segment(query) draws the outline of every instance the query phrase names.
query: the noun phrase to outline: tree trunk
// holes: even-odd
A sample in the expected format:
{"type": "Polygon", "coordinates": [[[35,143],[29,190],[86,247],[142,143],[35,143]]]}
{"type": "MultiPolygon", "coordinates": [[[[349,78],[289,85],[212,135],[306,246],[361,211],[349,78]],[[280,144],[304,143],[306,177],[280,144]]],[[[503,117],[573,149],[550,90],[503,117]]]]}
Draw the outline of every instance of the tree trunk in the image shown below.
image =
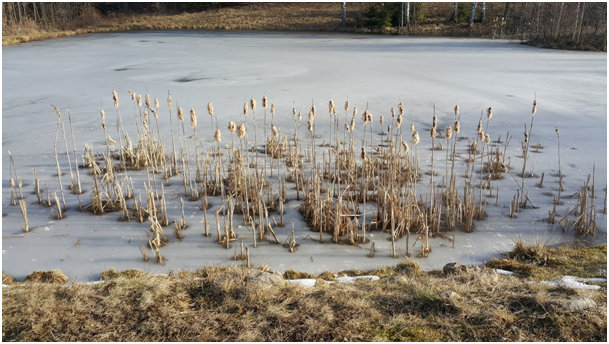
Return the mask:
{"type": "Polygon", "coordinates": [[[453,12],[451,18],[451,19],[453,22],[457,22],[458,14],[458,4],[459,3],[455,2],[453,4],[453,12]]]}
{"type": "Polygon", "coordinates": [[[579,30],[576,43],[577,42],[578,44],[580,42],[583,25],[583,21],[585,12],[586,2],[582,3],[582,8],[580,16],[579,26],[579,30]]]}
{"type": "Polygon", "coordinates": [[[401,8],[399,24],[399,34],[401,34],[402,26],[403,28],[404,11],[404,2],[401,2],[401,8]]]}
{"type": "Polygon", "coordinates": [[[564,6],[564,2],[561,2],[560,7],[559,14],[555,31],[554,38],[557,39],[558,39],[560,31],[560,27],[562,19],[564,6]]]}
{"type": "Polygon", "coordinates": [[[341,5],[341,27],[345,27],[346,25],[346,2],[342,2],[341,5]]]}
{"type": "Polygon", "coordinates": [[[406,25],[409,26],[410,24],[410,2],[406,2],[406,25]]]}
{"type": "Polygon", "coordinates": [[[577,33],[578,24],[580,8],[581,3],[578,2],[578,4],[576,10],[575,19],[575,23],[573,29],[572,37],[571,40],[574,41],[577,33]]]}
{"type": "Polygon", "coordinates": [[[485,18],[485,2],[482,2],[481,5],[481,11],[480,18],[480,22],[483,23],[485,18]]]}
{"type": "Polygon", "coordinates": [[[469,26],[470,28],[473,24],[475,13],[477,5],[477,2],[474,2],[472,8],[472,10],[469,22],[469,26]]]}
{"type": "Polygon", "coordinates": [[[414,30],[416,30],[416,3],[413,3],[413,22],[414,30]]]}

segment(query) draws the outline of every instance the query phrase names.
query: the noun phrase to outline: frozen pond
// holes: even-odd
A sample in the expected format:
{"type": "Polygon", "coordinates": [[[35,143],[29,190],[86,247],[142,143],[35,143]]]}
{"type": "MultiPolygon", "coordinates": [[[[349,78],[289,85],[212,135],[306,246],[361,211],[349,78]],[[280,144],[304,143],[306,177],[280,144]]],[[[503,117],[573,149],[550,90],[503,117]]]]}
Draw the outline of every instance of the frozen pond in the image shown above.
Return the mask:
{"type": "MultiPolygon", "coordinates": [[[[59,191],[53,146],[57,119],[53,105],[71,113],[77,150],[82,155],[85,143],[92,144],[97,152],[105,150],[99,111],[105,109],[109,132],[117,140],[112,90],[118,90],[121,113],[128,130],[134,130],[133,107],[128,90],[160,98],[159,123],[166,146],[170,141],[166,99],[169,91],[176,106],[196,109],[199,116],[199,140],[205,148],[214,144],[206,103],[214,102],[214,118],[223,132],[223,145],[231,141],[226,126],[230,120],[242,121],[243,103],[255,96],[259,104],[264,94],[277,106],[274,121],[280,132],[290,135],[294,129],[292,106],[303,112],[304,122],[312,102],[317,105],[316,134],[320,143],[330,136],[330,118],[326,111],[330,98],[336,102],[340,120],[344,115],[343,105],[346,98],[362,112],[366,106],[375,117],[391,118],[390,109],[402,101],[406,106],[404,125],[408,130],[413,122],[421,134],[420,164],[423,171],[430,169],[430,130],[434,104],[440,129],[454,122],[453,106],[459,104],[463,137],[474,137],[480,113],[491,105],[494,114],[488,130],[493,140],[510,132],[513,138],[508,148],[512,172],[492,185],[501,193],[497,203],[490,198],[485,221],[476,222],[473,234],[456,231],[455,248],[446,239],[431,239],[432,253],[426,258],[414,258],[426,269],[441,268],[445,263],[479,264],[509,249],[515,240],[555,244],[575,241],[574,233],[546,223],[557,188],[558,155],[555,128],[560,128],[560,156],[564,181],[563,201],[556,209],[560,218],[576,201],[568,196],[577,193],[594,167],[598,232],[588,242],[606,243],[606,215],[602,214],[607,176],[607,53],[546,50],[510,42],[472,39],[428,38],[319,34],[170,32],[138,32],[88,35],[2,47],[2,270],[20,279],[34,270],[62,269],[72,279],[95,280],[102,270],[134,268],[150,272],[200,268],[204,265],[244,264],[232,260],[234,251],[224,249],[215,242],[215,224],[210,238],[203,237],[201,202],[185,202],[187,228],[182,241],[177,241],[171,227],[165,230],[171,240],[161,251],[167,259],[164,265],[143,261],[138,247],[144,244],[149,223],[118,222],[118,212],[97,216],[78,211],[78,198],[68,192],[69,178],[63,138],[58,145],[67,205],[66,219],[54,220],[51,209],[37,204],[33,189],[32,167],[51,191],[59,191]],[[514,179],[522,164],[520,148],[524,123],[530,123],[532,101],[536,97],[538,105],[531,141],[542,146],[540,153],[531,153],[526,168],[538,176],[545,172],[544,188],[536,188],[540,178],[526,178],[526,190],[538,209],[525,209],[510,219],[509,204],[518,187],[514,179]],[[10,150],[18,174],[22,179],[31,232],[24,233],[20,207],[10,205],[10,150]]],[[[316,242],[319,234],[309,230],[298,210],[299,201],[286,202],[286,228],[275,228],[280,242],[287,240],[293,222],[299,247],[294,254],[266,240],[250,250],[253,266],[264,264],[279,270],[294,269],[314,273],[352,269],[370,269],[403,261],[406,239],[397,240],[399,258],[391,258],[387,233],[371,232],[369,237],[376,242],[377,256],[366,258],[370,244],[342,245],[316,242]]],[[[82,169],[84,193],[79,196],[82,203],[89,203],[93,179],[82,169]]],[[[180,183],[177,178],[167,193],[180,199],[180,183]]],[[[174,200],[169,206],[172,220],[180,216],[179,203],[174,200]]],[[[260,104],[256,114],[260,142],[263,114],[260,104]]],[[[240,223],[237,232],[244,237],[251,231],[240,223]]],[[[220,203],[211,199],[210,219],[220,203]]],[[[440,151],[437,166],[444,166],[444,151],[440,151]]],[[[419,183],[421,190],[430,183],[426,175],[419,183]]],[[[306,123],[300,124],[299,133],[306,134],[306,123]]]]}

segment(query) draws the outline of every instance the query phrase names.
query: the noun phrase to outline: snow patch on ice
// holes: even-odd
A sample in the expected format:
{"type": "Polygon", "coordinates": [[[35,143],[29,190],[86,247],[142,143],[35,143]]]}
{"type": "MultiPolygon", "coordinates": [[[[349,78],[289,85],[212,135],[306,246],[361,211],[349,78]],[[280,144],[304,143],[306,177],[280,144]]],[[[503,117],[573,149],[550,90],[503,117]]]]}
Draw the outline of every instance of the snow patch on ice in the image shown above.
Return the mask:
{"type": "Polygon", "coordinates": [[[607,280],[604,278],[581,278],[567,275],[559,279],[551,281],[544,281],[540,282],[550,286],[561,287],[565,287],[575,289],[583,289],[596,290],[601,288],[597,285],[589,285],[581,282],[599,282],[606,283],[607,280]]]}

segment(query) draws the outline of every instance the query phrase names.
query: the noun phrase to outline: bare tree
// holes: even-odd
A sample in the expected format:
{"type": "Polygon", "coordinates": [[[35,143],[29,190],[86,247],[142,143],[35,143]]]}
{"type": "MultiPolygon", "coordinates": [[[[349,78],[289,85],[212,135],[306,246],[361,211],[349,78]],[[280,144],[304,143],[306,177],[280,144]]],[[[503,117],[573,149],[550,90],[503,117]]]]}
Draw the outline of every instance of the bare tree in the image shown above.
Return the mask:
{"type": "Polygon", "coordinates": [[[484,22],[485,16],[485,2],[482,2],[481,5],[481,10],[480,21],[481,23],[484,22]]]}
{"type": "Polygon", "coordinates": [[[409,26],[410,24],[410,2],[406,2],[406,25],[409,26]]]}
{"type": "Polygon", "coordinates": [[[346,2],[342,2],[341,5],[341,26],[344,27],[345,27],[346,23],[346,2]]]}
{"type": "Polygon", "coordinates": [[[458,4],[459,3],[455,2],[453,4],[453,12],[451,18],[452,21],[457,22],[458,14],[458,4]]]}
{"type": "Polygon", "coordinates": [[[469,26],[470,28],[473,24],[475,13],[477,5],[477,2],[474,2],[472,8],[472,10],[469,22],[469,26]]]}

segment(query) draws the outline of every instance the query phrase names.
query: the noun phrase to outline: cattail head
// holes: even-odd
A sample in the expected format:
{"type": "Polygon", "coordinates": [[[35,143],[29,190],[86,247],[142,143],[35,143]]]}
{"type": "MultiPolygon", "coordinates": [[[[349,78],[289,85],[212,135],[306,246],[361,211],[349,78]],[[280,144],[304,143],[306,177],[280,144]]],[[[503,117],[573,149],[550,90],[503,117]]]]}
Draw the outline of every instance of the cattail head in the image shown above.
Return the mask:
{"type": "Polygon", "coordinates": [[[366,156],[366,152],[364,147],[361,147],[361,159],[364,160],[365,160],[366,156]]]}
{"type": "Polygon", "coordinates": [[[237,134],[240,139],[244,137],[246,134],[246,128],[244,123],[240,123],[237,130],[237,134]]]}
{"type": "Polygon", "coordinates": [[[256,102],[255,98],[252,97],[250,100],[250,104],[252,111],[255,111],[256,106],[256,102]]]}
{"type": "Polygon", "coordinates": [[[432,127],[436,127],[437,125],[437,117],[434,113],[433,118],[432,127]]]}
{"type": "Polygon", "coordinates": [[[313,123],[315,115],[314,114],[313,110],[310,110],[309,114],[308,115],[308,121],[312,123],[313,123]]]}
{"type": "Polygon", "coordinates": [[[216,130],[214,134],[214,139],[219,143],[221,143],[221,133],[219,128],[217,129],[216,130]]]}
{"type": "Polygon", "coordinates": [[[388,133],[390,133],[392,129],[392,126],[390,125],[388,125],[387,130],[388,133]]]}
{"type": "Polygon", "coordinates": [[[191,126],[192,128],[196,128],[197,124],[197,117],[194,108],[191,108],[190,110],[191,126]]]}
{"type": "Polygon", "coordinates": [[[132,101],[135,100],[136,96],[135,92],[134,91],[130,89],[129,92],[130,96],[131,94],[132,101]]]}
{"type": "Polygon", "coordinates": [[[168,95],[167,102],[168,102],[168,106],[170,111],[172,110],[172,99],[170,95],[168,95]]]}
{"type": "Polygon", "coordinates": [[[16,186],[14,178],[10,178],[10,182],[9,183],[10,187],[14,187],[13,188],[16,186]]]}
{"type": "Polygon", "coordinates": [[[454,124],[454,130],[456,134],[457,132],[457,135],[460,131],[460,121],[458,120],[456,120],[454,124]]]}
{"type": "Polygon", "coordinates": [[[311,106],[311,111],[310,111],[314,117],[316,114],[316,108],[314,104],[311,106]]]}
{"type": "Polygon", "coordinates": [[[353,112],[352,116],[354,117],[357,116],[358,112],[357,110],[357,106],[354,106],[353,108],[353,112]]]}
{"type": "Polygon", "coordinates": [[[402,121],[402,115],[398,115],[396,122],[396,127],[399,128],[401,127],[403,119],[402,121]]]}
{"type": "Polygon", "coordinates": [[[525,130],[524,133],[524,141],[525,143],[528,142],[529,138],[529,134],[527,130],[525,130]]]}
{"type": "Polygon", "coordinates": [[[349,100],[346,100],[344,106],[345,111],[348,111],[349,107],[349,100]]]}
{"type": "Polygon", "coordinates": [[[416,145],[419,143],[420,139],[420,137],[418,131],[414,131],[413,135],[412,136],[413,143],[416,145]]]}
{"type": "Polygon", "coordinates": [[[446,130],[446,135],[445,135],[447,139],[450,139],[452,135],[452,129],[451,127],[447,127],[446,130]]]}
{"type": "Polygon", "coordinates": [[[329,101],[329,114],[334,114],[336,112],[335,107],[334,101],[331,98],[329,101]]]}
{"type": "Polygon", "coordinates": [[[402,115],[404,115],[404,106],[402,102],[401,101],[398,105],[399,114],[402,115]]]}
{"type": "Polygon", "coordinates": [[[414,135],[416,131],[415,128],[415,124],[413,123],[411,123],[411,129],[410,127],[411,131],[411,135],[414,135]]]}
{"type": "Polygon", "coordinates": [[[268,101],[266,96],[263,96],[262,101],[262,105],[264,109],[266,109],[268,105],[268,101]]]}
{"type": "Polygon", "coordinates": [[[356,119],[352,118],[350,124],[350,128],[351,132],[354,132],[355,128],[355,120],[356,119]]]}
{"type": "Polygon", "coordinates": [[[277,138],[278,136],[278,132],[277,128],[273,125],[271,127],[272,134],[274,138],[277,138]]]}
{"type": "Polygon", "coordinates": [[[179,120],[182,121],[183,121],[184,117],[183,119],[183,109],[180,107],[178,107],[178,110],[177,115],[179,120]]]}
{"type": "Polygon", "coordinates": [[[557,128],[555,128],[555,132],[557,136],[558,140],[560,138],[559,131],[559,129],[557,128]]]}
{"type": "Polygon", "coordinates": [[[154,109],[150,109],[154,116],[157,121],[158,121],[158,115],[157,110],[153,108],[154,109]]]}
{"type": "Polygon", "coordinates": [[[271,114],[274,115],[275,113],[275,106],[274,101],[271,105],[271,114]]]}
{"type": "Polygon", "coordinates": [[[236,130],[236,125],[234,121],[230,121],[228,125],[228,130],[232,133],[234,133],[236,130]]]}
{"type": "Polygon", "coordinates": [[[533,102],[532,112],[532,116],[534,116],[535,115],[537,110],[537,107],[536,98],[533,102]]]}
{"type": "Polygon", "coordinates": [[[295,107],[293,107],[293,109],[292,113],[294,117],[297,117],[297,111],[295,107]]]}
{"type": "Polygon", "coordinates": [[[433,126],[430,131],[430,134],[431,138],[435,138],[436,136],[436,128],[437,127],[433,126]]]}
{"type": "Polygon", "coordinates": [[[138,107],[141,107],[142,106],[142,102],[141,95],[137,95],[137,97],[136,98],[138,107]]]}
{"type": "Polygon", "coordinates": [[[479,137],[480,141],[484,141],[485,139],[485,133],[481,131],[479,133],[479,137]]]}
{"type": "Polygon", "coordinates": [[[394,118],[396,114],[395,108],[393,107],[391,107],[391,112],[392,118],[394,118]]]}
{"type": "Polygon", "coordinates": [[[297,116],[299,122],[300,121],[302,120],[302,116],[300,110],[298,113],[298,118],[297,116]]]}
{"type": "Polygon", "coordinates": [[[409,149],[409,147],[406,141],[402,141],[402,146],[404,150],[404,153],[408,153],[409,149]]]}
{"type": "Polygon", "coordinates": [[[492,112],[492,108],[490,106],[487,110],[487,119],[489,120],[491,119],[493,114],[492,112]]]}
{"type": "Polygon", "coordinates": [[[56,112],[58,119],[61,119],[61,113],[59,108],[55,106],[54,108],[56,112]]]}
{"type": "Polygon", "coordinates": [[[312,121],[308,121],[308,130],[311,134],[313,131],[313,123],[312,121]]]}
{"type": "Polygon", "coordinates": [[[146,107],[150,108],[151,107],[151,103],[150,96],[149,94],[146,94],[145,99],[145,103],[146,107]]]}
{"type": "Polygon", "coordinates": [[[479,120],[479,122],[477,128],[477,132],[478,134],[482,133],[482,120],[479,120]]]}
{"type": "Polygon", "coordinates": [[[487,133],[486,132],[484,140],[486,144],[490,144],[490,135],[487,133]]]}
{"type": "Polygon", "coordinates": [[[459,105],[455,105],[454,110],[455,117],[456,116],[460,115],[459,114],[459,105]]]}
{"type": "Polygon", "coordinates": [[[381,115],[379,118],[380,125],[382,126],[384,122],[384,117],[381,115]]]}
{"type": "Polygon", "coordinates": [[[145,121],[149,121],[149,114],[147,110],[145,110],[143,114],[144,116],[145,121]]]}
{"type": "Polygon", "coordinates": [[[160,106],[160,104],[158,98],[155,97],[154,101],[154,105],[157,110],[160,106]]]}
{"type": "Polygon", "coordinates": [[[105,111],[102,109],[100,112],[100,113],[102,120],[102,126],[104,130],[106,129],[105,116],[105,111]]]}
{"type": "Polygon", "coordinates": [[[118,95],[116,90],[114,88],[113,90],[113,95],[114,107],[117,108],[118,108],[118,95]]]}
{"type": "Polygon", "coordinates": [[[345,132],[349,132],[350,130],[350,128],[348,124],[346,123],[344,123],[344,128],[345,132]]]}
{"type": "Polygon", "coordinates": [[[207,107],[209,115],[212,116],[213,116],[214,112],[214,110],[212,102],[209,102],[207,107]]]}

